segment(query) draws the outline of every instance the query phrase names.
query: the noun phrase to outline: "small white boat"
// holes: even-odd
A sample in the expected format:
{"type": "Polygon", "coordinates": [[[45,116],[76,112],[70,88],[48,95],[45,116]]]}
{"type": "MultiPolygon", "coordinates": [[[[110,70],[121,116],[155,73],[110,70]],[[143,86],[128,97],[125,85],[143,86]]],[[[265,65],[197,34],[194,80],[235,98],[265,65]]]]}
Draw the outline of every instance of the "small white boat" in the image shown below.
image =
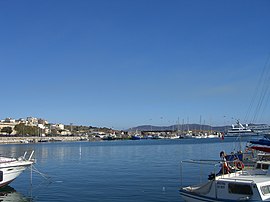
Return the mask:
{"type": "Polygon", "coordinates": [[[34,152],[33,150],[30,154],[28,159],[26,159],[27,152],[25,152],[24,156],[18,158],[0,157],[0,188],[5,186],[12,182],[15,179],[28,167],[32,165],[34,162],[34,160],[32,158],[34,152]]]}
{"type": "MultiPolygon", "coordinates": [[[[186,202],[215,201],[263,201],[270,201],[270,176],[269,172],[259,172],[259,170],[255,170],[251,171],[247,170],[248,171],[237,171],[233,173],[217,175],[212,175],[212,178],[206,182],[198,185],[181,187],[179,191],[181,196],[186,202]]],[[[195,161],[189,161],[189,162],[195,163],[195,161]]],[[[255,165],[258,166],[259,164],[255,165]]]]}

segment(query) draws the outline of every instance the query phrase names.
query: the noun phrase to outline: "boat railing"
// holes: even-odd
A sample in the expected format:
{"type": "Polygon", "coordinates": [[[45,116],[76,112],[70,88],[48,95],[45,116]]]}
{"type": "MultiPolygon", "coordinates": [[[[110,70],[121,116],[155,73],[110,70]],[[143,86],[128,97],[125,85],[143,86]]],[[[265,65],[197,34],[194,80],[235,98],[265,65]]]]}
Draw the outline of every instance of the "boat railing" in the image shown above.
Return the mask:
{"type": "Polygon", "coordinates": [[[16,161],[16,159],[15,158],[1,157],[0,158],[0,164],[3,163],[8,163],[16,161]]]}
{"type": "Polygon", "coordinates": [[[216,179],[217,177],[220,178],[224,178],[235,175],[236,176],[243,172],[243,170],[235,168],[237,167],[231,168],[230,173],[228,170],[224,169],[225,164],[228,164],[228,166],[233,165],[235,165],[236,161],[231,161],[211,160],[184,160],[180,162],[180,174],[181,188],[183,185],[183,168],[184,164],[194,164],[199,166],[199,173],[200,183],[202,183],[202,179],[207,175],[204,173],[203,174],[204,170],[206,170],[208,173],[208,180],[216,179]],[[205,167],[207,166],[211,166],[211,169],[205,169],[205,167]],[[209,174],[210,171],[210,176],[209,174]]]}
{"type": "MultiPolygon", "coordinates": [[[[218,160],[194,160],[190,159],[192,160],[184,160],[180,162],[180,179],[181,187],[183,187],[183,169],[184,165],[189,164],[189,166],[191,165],[198,165],[199,167],[199,173],[200,183],[202,183],[203,179],[202,181],[203,176],[206,176],[203,173],[206,166],[209,166],[214,167],[214,172],[215,174],[217,170],[216,167],[220,164],[218,160]]],[[[191,166],[193,167],[195,166],[191,166]]]]}
{"type": "Polygon", "coordinates": [[[19,158],[11,157],[0,157],[0,164],[9,163],[17,161],[30,161],[34,162],[34,159],[32,158],[34,154],[34,150],[30,151],[31,152],[27,151],[26,151],[23,156],[17,157],[19,158]]]}
{"type": "Polygon", "coordinates": [[[34,150],[29,151],[31,152],[27,151],[25,151],[24,155],[18,158],[18,160],[29,161],[34,161],[34,159],[32,158],[34,154],[34,150]]]}

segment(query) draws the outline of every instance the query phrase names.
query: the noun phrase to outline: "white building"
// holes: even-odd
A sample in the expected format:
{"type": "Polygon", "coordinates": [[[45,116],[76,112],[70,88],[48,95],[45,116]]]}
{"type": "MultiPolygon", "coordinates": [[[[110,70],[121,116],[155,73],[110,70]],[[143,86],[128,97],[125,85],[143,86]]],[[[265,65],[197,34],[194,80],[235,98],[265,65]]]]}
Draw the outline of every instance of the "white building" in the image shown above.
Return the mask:
{"type": "Polygon", "coordinates": [[[51,127],[51,129],[62,130],[64,130],[64,124],[52,124],[51,127]]]}
{"type": "Polygon", "coordinates": [[[31,125],[37,125],[38,123],[38,119],[33,117],[27,117],[27,119],[26,119],[28,124],[31,125]]]}

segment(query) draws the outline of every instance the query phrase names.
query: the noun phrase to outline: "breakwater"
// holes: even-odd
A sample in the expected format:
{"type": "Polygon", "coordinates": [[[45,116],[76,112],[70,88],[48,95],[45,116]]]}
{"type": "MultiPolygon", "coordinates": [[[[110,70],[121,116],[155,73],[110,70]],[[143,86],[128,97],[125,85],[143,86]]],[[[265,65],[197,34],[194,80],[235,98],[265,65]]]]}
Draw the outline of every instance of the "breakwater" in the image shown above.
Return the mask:
{"type": "Polygon", "coordinates": [[[76,141],[86,141],[89,139],[85,137],[75,136],[55,136],[53,137],[0,137],[0,144],[13,144],[26,143],[30,143],[47,142],[54,142],[63,141],[67,142],[76,141]]]}

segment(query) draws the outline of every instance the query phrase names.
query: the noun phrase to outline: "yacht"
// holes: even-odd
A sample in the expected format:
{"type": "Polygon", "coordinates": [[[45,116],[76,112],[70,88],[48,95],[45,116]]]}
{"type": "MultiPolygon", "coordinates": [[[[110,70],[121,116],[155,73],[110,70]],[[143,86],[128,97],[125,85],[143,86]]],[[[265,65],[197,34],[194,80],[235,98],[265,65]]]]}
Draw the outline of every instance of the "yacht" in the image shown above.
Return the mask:
{"type": "Polygon", "coordinates": [[[4,157],[0,157],[0,188],[5,186],[7,185],[17,178],[27,167],[31,166],[34,162],[34,161],[32,158],[34,151],[32,151],[29,156],[30,157],[26,159],[27,152],[25,152],[24,156],[17,158],[4,157]]]}
{"type": "Polygon", "coordinates": [[[230,129],[229,128],[225,134],[227,136],[246,136],[257,135],[248,127],[248,123],[247,125],[246,123],[244,127],[238,120],[236,125],[232,124],[232,127],[230,129]]]}

